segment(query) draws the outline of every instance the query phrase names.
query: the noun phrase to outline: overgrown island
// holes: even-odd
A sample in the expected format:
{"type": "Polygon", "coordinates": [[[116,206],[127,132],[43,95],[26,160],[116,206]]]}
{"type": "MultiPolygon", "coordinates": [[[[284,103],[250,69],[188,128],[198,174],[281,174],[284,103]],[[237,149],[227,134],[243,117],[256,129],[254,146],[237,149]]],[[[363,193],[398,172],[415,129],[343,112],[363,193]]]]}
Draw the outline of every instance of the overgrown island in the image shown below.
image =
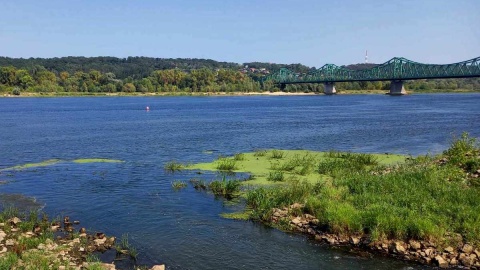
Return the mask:
{"type": "MultiPolygon", "coordinates": [[[[173,173],[183,170],[220,171],[222,176],[220,180],[206,181],[199,178],[189,180],[191,186],[198,190],[205,190],[227,199],[236,199],[240,203],[245,203],[245,212],[226,213],[222,216],[230,218],[257,221],[284,231],[309,234],[313,239],[332,245],[346,247],[357,251],[384,254],[402,259],[442,267],[461,267],[480,269],[480,149],[477,141],[465,134],[440,155],[411,157],[389,154],[368,154],[331,151],[323,152],[292,150],[260,150],[250,153],[240,153],[230,157],[222,157],[210,163],[187,165],[172,161],[164,166],[166,170],[173,173]],[[248,172],[249,176],[244,179],[236,179],[228,174],[234,172],[248,172]]],[[[180,190],[189,186],[188,181],[178,180],[171,183],[174,189],[180,190]]]]}
{"type": "MultiPolygon", "coordinates": [[[[104,95],[217,95],[221,94],[238,95],[252,93],[276,92],[281,90],[277,86],[268,81],[263,83],[261,79],[268,74],[276,72],[281,68],[287,68],[298,74],[305,74],[316,68],[298,64],[281,64],[254,62],[240,64],[203,59],[170,59],[139,57],[118,58],[112,57],[94,57],[28,58],[30,59],[0,57],[0,96],[81,96],[104,95]]],[[[471,92],[480,91],[480,78],[467,78],[463,79],[439,79],[409,81],[404,84],[409,93],[449,92],[471,92]]],[[[340,82],[335,84],[338,94],[359,93],[385,93],[390,87],[390,82],[382,82],[378,81],[366,82],[340,82]]],[[[323,84],[300,84],[298,85],[288,85],[283,91],[289,93],[323,93],[323,84]]],[[[354,64],[345,67],[356,70],[371,68],[376,64],[354,64]]]]}

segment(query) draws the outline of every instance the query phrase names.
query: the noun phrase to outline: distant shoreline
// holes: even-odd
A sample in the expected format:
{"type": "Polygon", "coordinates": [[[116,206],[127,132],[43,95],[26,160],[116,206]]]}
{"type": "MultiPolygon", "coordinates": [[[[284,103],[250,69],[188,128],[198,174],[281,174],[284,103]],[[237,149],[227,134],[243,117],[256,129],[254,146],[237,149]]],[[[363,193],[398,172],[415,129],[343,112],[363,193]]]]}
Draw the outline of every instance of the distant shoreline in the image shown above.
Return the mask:
{"type": "MultiPolygon", "coordinates": [[[[60,92],[38,93],[33,92],[27,93],[22,93],[19,95],[15,95],[8,93],[0,94],[0,98],[43,97],[121,97],[123,96],[128,97],[135,96],[152,97],[156,96],[160,97],[165,96],[197,96],[195,97],[204,96],[303,96],[324,95],[323,92],[286,92],[276,91],[274,92],[268,91],[262,92],[187,92],[170,92],[148,93],[127,93],[123,92],[115,93],[106,93],[102,92],[98,93],[82,92],[60,92]]],[[[336,93],[336,95],[380,95],[387,94],[388,90],[344,90],[336,93]]],[[[480,89],[476,90],[450,90],[417,92],[413,91],[407,91],[407,94],[433,94],[456,93],[480,93],[480,89]]]]}

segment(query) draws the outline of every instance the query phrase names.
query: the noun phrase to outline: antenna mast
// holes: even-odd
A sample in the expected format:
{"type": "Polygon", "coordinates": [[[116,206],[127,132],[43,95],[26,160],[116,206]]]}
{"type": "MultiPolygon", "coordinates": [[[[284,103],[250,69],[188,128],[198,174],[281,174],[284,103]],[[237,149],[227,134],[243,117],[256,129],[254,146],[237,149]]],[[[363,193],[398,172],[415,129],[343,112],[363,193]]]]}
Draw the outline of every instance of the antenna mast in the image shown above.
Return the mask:
{"type": "Polygon", "coordinates": [[[368,50],[366,50],[365,59],[365,64],[369,63],[368,62],[368,50]]]}

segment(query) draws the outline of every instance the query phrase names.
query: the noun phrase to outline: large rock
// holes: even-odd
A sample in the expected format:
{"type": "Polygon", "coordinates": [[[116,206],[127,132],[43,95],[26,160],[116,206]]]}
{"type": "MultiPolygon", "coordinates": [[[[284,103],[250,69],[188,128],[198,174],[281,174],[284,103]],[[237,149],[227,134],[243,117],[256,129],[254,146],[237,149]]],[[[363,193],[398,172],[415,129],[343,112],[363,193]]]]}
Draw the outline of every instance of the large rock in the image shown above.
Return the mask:
{"type": "Polygon", "coordinates": [[[358,237],[351,236],[350,239],[350,243],[354,245],[358,245],[360,242],[360,238],[358,237]]]}
{"type": "Polygon", "coordinates": [[[403,247],[403,242],[399,241],[398,242],[394,242],[390,244],[389,248],[389,252],[391,253],[400,254],[405,254],[406,251],[404,245],[403,247]]]}
{"type": "Polygon", "coordinates": [[[414,240],[410,240],[409,242],[410,246],[410,249],[413,250],[418,250],[422,247],[421,246],[420,242],[414,240]]]}
{"type": "Polygon", "coordinates": [[[462,252],[467,253],[465,254],[469,254],[473,252],[473,247],[471,245],[467,244],[465,244],[462,248],[462,252]]]}
{"type": "Polygon", "coordinates": [[[149,270],[165,270],[165,265],[156,265],[154,266],[149,270]]]}
{"type": "Polygon", "coordinates": [[[473,262],[474,262],[473,259],[466,254],[465,253],[461,253],[463,254],[460,254],[459,260],[463,266],[469,267],[472,266],[473,262]]]}
{"type": "Polygon", "coordinates": [[[290,208],[293,209],[299,209],[304,207],[304,205],[303,204],[295,203],[291,205],[290,208]]]}
{"type": "Polygon", "coordinates": [[[427,248],[429,249],[425,249],[425,252],[424,250],[426,257],[428,257],[432,258],[434,254],[434,250],[431,248],[427,248]]]}
{"type": "Polygon", "coordinates": [[[453,254],[454,252],[454,248],[450,246],[447,247],[443,250],[448,253],[453,254]]]}
{"type": "Polygon", "coordinates": [[[113,264],[103,263],[100,265],[104,268],[102,269],[111,270],[116,270],[115,265],[113,264]]]}
{"type": "Polygon", "coordinates": [[[94,239],[94,243],[97,247],[98,246],[102,245],[106,242],[107,238],[104,238],[100,239],[94,239]]]}
{"type": "Polygon", "coordinates": [[[448,267],[448,263],[442,256],[438,255],[435,257],[435,261],[440,268],[446,268],[448,267]]]}
{"type": "Polygon", "coordinates": [[[15,226],[22,221],[17,217],[14,217],[8,220],[8,221],[11,225],[15,226]]]}
{"type": "Polygon", "coordinates": [[[293,219],[292,222],[294,225],[299,225],[297,224],[301,223],[302,219],[301,221],[301,217],[297,217],[293,219]]]}

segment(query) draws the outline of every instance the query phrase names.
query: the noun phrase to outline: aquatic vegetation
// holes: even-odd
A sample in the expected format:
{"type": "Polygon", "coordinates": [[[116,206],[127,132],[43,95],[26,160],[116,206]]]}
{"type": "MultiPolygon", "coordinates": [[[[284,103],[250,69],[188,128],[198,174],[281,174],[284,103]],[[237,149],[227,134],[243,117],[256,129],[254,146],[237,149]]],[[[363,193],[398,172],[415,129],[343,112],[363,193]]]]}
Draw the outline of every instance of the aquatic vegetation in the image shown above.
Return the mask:
{"type": "MultiPolygon", "coordinates": [[[[59,159],[51,159],[40,162],[34,163],[29,163],[6,168],[0,169],[0,173],[2,171],[20,171],[34,168],[51,166],[57,164],[61,163],[70,162],[78,164],[99,163],[120,163],[125,161],[112,159],[94,158],[85,158],[83,159],[77,159],[70,161],[63,160],[59,159]]],[[[10,176],[14,176],[11,173],[10,176]]]]}
{"type": "Polygon", "coordinates": [[[231,171],[236,170],[236,161],[238,160],[227,158],[221,158],[217,160],[217,163],[216,168],[221,171],[231,171]]]}
{"type": "Polygon", "coordinates": [[[39,167],[44,167],[56,164],[62,161],[59,159],[50,159],[41,162],[35,163],[30,163],[24,164],[2,169],[0,169],[0,171],[18,170],[22,170],[39,167]]]}
{"type": "Polygon", "coordinates": [[[121,255],[122,254],[127,255],[132,259],[135,261],[136,261],[138,255],[138,251],[137,250],[134,246],[130,245],[129,241],[128,234],[123,234],[121,238],[120,245],[116,245],[115,248],[117,252],[117,255],[121,255]]]}
{"type": "MultiPolygon", "coordinates": [[[[323,161],[328,160],[335,160],[326,157],[324,153],[304,150],[281,150],[285,156],[283,159],[271,159],[269,152],[265,151],[265,155],[258,155],[258,152],[244,153],[246,160],[236,161],[232,157],[225,157],[220,159],[229,159],[235,161],[235,171],[244,171],[249,173],[253,177],[246,182],[242,182],[242,185],[248,184],[251,185],[270,185],[282,182],[276,182],[268,181],[269,174],[273,171],[283,171],[286,179],[295,178],[313,183],[327,176],[323,174],[318,174],[318,164],[323,161]]],[[[377,160],[379,165],[394,164],[405,161],[405,156],[399,155],[371,154],[377,160]]],[[[192,170],[205,170],[214,171],[218,170],[219,160],[208,163],[203,163],[190,165],[187,169],[192,170]]],[[[375,167],[375,165],[369,165],[365,167],[375,167]]],[[[339,161],[344,159],[338,158],[339,161]]]]}
{"type": "Polygon", "coordinates": [[[227,180],[225,176],[224,176],[221,181],[216,180],[209,183],[208,187],[215,195],[225,197],[223,198],[230,199],[234,197],[237,196],[240,188],[240,181],[236,179],[232,180],[227,180]]]}
{"type": "Polygon", "coordinates": [[[205,181],[199,179],[193,178],[194,179],[190,179],[189,181],[193,186],[195,189],[200,190],[206,190],[207,186],[205,182],[205,181]]]}
{"type": "Polygon", "coordinates": [[[125,161],[112,159],[96,158],[86,158],[84,159],[76,159],[71,162],[83,164],[88,163],[121,163],[125,161]]]}
{"type": "Polygon", "coordinates": [[[172,188],[176,190],[178,190],[186,187],[187,185],[188,184],[184,181],[177,180],[172,182],[172,188]]]}
{"type": "Polygon", "coordinates": [[[220,214],[220,216],[227,219],[242,220],[248,220],[250,217],[250,213],[247,211],[242,211],[242,212],[224,213],[220,214]]]}
{"type": "Polygon", "coordinates": [[[173,173],[178,172],[184,169],[185,169],[186,166],[184,164],[174,161],[169,161],[171,162],[167,162],[164,167],[164,170],[169,173],[173,173]]]}

